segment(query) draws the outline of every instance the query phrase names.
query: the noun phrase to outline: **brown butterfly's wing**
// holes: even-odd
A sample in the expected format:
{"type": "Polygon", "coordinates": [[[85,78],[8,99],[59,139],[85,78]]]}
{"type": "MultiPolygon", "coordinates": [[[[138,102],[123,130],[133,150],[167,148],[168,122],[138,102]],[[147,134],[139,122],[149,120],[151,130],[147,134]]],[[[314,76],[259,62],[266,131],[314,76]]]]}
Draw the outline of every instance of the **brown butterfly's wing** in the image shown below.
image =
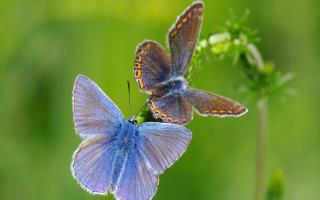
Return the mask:
{"type": "Polygon", "coordinates": [[[202,23],[203,10],[204,4],[201,2],[195,2],[182,13],[178,18],[172,27],[169,32],[168,39],[170,47],[171,53],[172,58],[173,70],[174,75],[179,76],[177,75],[182,75],[188,66],[190,62],[193,55],[194,51],[198,38],[202,23]]]}
{"type": "Polygon", "coordinates": [[[209,115],[223,117],[230,116],[237,117],[242,115],[246,113],[248,109],[239,103],[224,97],[211,93],[204,91],[193,89],[188,89],[183,93],[183,97],[202,115],[209,115]]]}
{"type": "Polygon", "coordinates": [[[158,97],[153,97],[149,102],[150,107],[153,113],[155,118],[161,118],[164,122],[168,122],[182,125],[188,123],[192,118],[193,113],[192,112],[192,105],[181,96],[181,94],[171,94],[166,96],[158,97]]]}
{"type": "Polygon", "coordinates": [[[136,53],[136,58],[135,62],[134,73],[135,79],[140,89],[148,91],[154,89],[156,85],[170,78],[170,75],[172,70],[172,66],[170,58],[167,54],[162,46],[155,42],[151,41],[145,41],[138,46],[136,53]]]}

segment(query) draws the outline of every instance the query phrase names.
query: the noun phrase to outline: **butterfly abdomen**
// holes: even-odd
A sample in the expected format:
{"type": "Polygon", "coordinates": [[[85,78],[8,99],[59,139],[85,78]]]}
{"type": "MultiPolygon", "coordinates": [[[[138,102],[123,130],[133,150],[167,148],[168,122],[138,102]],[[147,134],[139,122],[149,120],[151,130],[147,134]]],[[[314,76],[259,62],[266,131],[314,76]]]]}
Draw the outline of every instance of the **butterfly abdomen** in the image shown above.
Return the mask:
{"type": "Polygon", "coordinates": [[[129,152],[136,147],[137,135],[137,126],[130,123],[126,122],[123,126],[122,130],[119,133],[116,138],[115,145],[115,154],[113,162],[112,172],[111,187],[111,191],[114,191],[116,188],[122,173],[122,172],[126,165],[128,158],[129,152]]]}
{"type": "Polygon", "coordinates": [[[127,160],[127,155],[128,155],[127,151],[123,148],[116,150],[116,151],[113,162],[112,173],[111,183],[110,188],[111,191],[114,191],[118,182],[120,175],[121,172],[124,166],[125,160],[127,160]]]}

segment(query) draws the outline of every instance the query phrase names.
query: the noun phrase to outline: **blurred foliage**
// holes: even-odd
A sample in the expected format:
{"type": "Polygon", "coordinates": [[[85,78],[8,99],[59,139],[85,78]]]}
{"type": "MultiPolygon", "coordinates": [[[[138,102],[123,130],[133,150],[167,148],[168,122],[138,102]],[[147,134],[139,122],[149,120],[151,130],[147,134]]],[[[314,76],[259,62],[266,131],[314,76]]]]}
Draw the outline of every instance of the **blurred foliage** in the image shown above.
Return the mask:
{"type": "Polygon", "coordinates": [[[161,122],[163,121],[159,118],[154,118],[153,114],[148,106],[147,108],[146,108],[140,112],[138,114],[136,119],[138,123],[139,124],[145,122],[161,122]]]}
{"type": "Polygon", "coordinates": [[[282,171],[280,170],[278,170],[274,172],[270,181],[269,182],[266,195],[266,200],[281,200],[283,196],[284,190],[284,186],[283,180],[284,182],[284,176],[282,171]]]}
{"type": "MultiPolygon", "coordinates": [[[[245,78],[242,84],[238,85],[238,91],[255,94],[259,98],[272,95],[276,93],[282,96],[284,91],[287,94],[293,94],[294,89],[286,86],[287,82],[291,81],[294,76],[292,72],[284,73],[279,72],[271,62],[265,62],[255,44],[260,40],[257,35],[257,30],[247,26],[246,22],[249,15],[249,9],[243,16],[239,18],[232,14],[229,20],[227,20],[223,28],[223,32],[211,35],[206,39],[200,40],[198,47],[198,55],[194,58],[199,59],[204,59],[203,53],[205,48],[211,49],[213,55],[220,59],[226,58],[231,58],[234,64],[240,63],[242,73],[245,78]]],[[[196,60],[195,63],[200,63],[201,61],[196,60]]]]}
{"type": "MultiPolygon", "coordinates": [[[[96,82],[117,105],[126,117],[129,117],[126,81],[133,82],[133,67],[136,46],[145,39],[154,39],[165,46],[165,35],[177,16],[191,1],[179,0],[175,1],[167,0],[159,1],[125,0],[121,1],[101,0],[84,1],[72,0],[0,0],[0,7],[0,164],[0,199],[9,200],[57,200],[82,199],[86,200],[107,199],[112,200],[111,196],[105,197],[93,196],[82,190],[73,178],[70,171],[71,156],[81,140],[74,132],[71,104],[71,93],[74,80],[78,74],[86,75],[96,82]]],[[[267,147],[269,158],[267,168],[267,174],[273,169],[281,167],[286,173],[286,193],[282,200],[317,199],[320,195],[320,157],[319,113],[320,89],[319,69],[320,16],[318,10],[320,2],[312,0],[298,1],[277,0],[245,1],[232,0],[228,1],[206,0],[204,20],[201,34],[203,38],[213,31],[217,25],[222,24],[228,16],[228,9],[233,8],[235,13],[241,13],[248,8],[252,11],[246,23],[260,31],[259,47],[265,56],[274,60],[279,71],[294,71],[297,75],[290,84],[299,91],[299,95],[282,104],[277,101],[270,101],[270,139],[267,147]]],[[[230,61],[211,59],[207,56],[210,62],[202,62],[201,67],[192,76],[192,84],[196,87],[230,97],[248,106],[250,112],[241,118],[231,119],[204,118],[196,115],[188,127],[193,133],[193,139],[186,153],[160,177],[160,183],[155,199],[175,200],[180,199],[220,200],[229,199],[245,200],[252,199],[256,136],[254,132],[257,128],[257,114],[254,110],[255,104],[244,102],[244,94],[234,92],[232,87],[242,81],[239,71],[230,67],[230,61]]],[[[138,111],[148,97],[138,90],[137,84],[132,84],[132,111],[138,111]]]]}

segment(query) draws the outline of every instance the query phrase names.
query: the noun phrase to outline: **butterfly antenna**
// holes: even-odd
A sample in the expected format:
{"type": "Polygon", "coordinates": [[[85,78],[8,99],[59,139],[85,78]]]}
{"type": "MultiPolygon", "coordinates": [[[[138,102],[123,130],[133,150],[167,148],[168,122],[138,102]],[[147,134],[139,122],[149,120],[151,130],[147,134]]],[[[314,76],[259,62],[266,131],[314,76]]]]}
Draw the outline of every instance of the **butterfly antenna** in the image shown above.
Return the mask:
{"type": "Polygon", "coordinates": [[[130,87],[130,83],[128,79],[127,81],[127,85],[128,93],[128,97],[129,105],[128,103],[129,109],[129,113],[131,113],[131,98],[130,87]]]}
{"type": "Polygon", "coordinates": [[[150,102],[153,97],[154,96],[150,97],[146,103],[138,110],[138,112],[133,115],[131,119],[132,121],[136,120],[137,114],[138,114],[144,110],[149,102],[150,102]]]}

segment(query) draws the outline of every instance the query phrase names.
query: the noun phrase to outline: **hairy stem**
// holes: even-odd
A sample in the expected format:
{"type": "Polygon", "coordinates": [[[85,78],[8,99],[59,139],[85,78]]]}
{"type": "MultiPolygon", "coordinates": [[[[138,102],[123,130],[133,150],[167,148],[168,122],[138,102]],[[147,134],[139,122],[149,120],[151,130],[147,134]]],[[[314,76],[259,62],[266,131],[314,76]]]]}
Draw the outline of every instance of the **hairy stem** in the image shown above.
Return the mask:
{"type": "MultiPolygon", "coordinates": [[[[256,158],[256,169],[255,192],[255,200],[262,200],[264,199],[265,189],[265,174],[266,152],[267,139],[268,119],[268,97],[265,95],[263,93],[261,98],[258,102],[259,120],[259,126],[257,135],[256,158]]],[[[264,62],[262,57],[259,51],[255,45],[251,43],[246,46],[247,47],[259,72],[263,71],[264,66],[264,62]]]]}
{"type": "Polygon", "coordinates": [[[255,35],[255,31],[243,25],[241,20],[232,20],[227,22],[226,29],[227,31],[211,35],[208,39],[208,43],[210,46],[212,53],[220,58],[227,56],[232,58],[239,63],[243,70],[248,82],[245,84],[244,88],[249,91],[250,90],[257,94],[260,98],[257,102],[259,115],[259,127],[257,132],[256,151],[256,163],[255,186],[255,193],[254,191],[255,200],[264,200],[266,188],[265,170],[266,162],[266,150],[268,134],[268,99],[271,93],[278,89],[281,89],[284,83],[291,79],[292,76],[287,76],[289,75],[279,77],[273,70],[273,65],[266,64],[259,50],[255,44],[256,39],[255,35]]]}
{"type": "Polygon", "coordinates": [[[267,139],[268,107],[268,99],[267,97],[263,97],[258,103],[259,119],[260,117],[259,127],[257,136],[257,140],[256,163],[256,170],[255,191],[255,200],[263,200],[265,191],[264,192],[265,184],[265,172],[266,150],[267,139]]]}

